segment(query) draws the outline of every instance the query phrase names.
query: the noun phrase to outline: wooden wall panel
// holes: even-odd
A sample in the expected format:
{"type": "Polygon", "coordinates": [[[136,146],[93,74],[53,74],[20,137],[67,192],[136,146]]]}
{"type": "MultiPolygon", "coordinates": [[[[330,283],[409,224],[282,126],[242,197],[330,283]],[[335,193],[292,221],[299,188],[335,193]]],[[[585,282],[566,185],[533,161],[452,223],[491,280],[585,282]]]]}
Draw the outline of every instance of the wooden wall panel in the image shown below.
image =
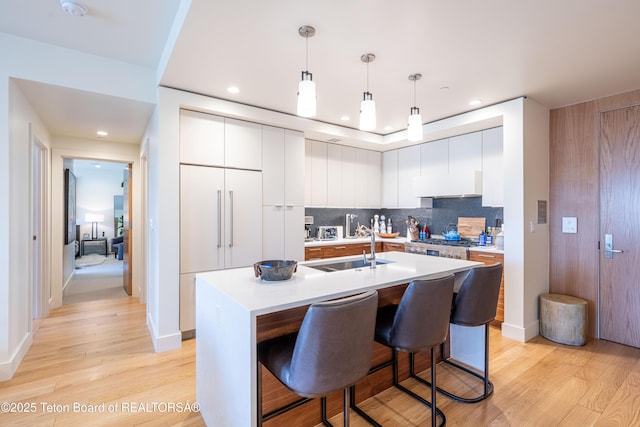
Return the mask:
{"type": "Polygon", "coordinates": [[[589,321],[588,334],[592,337],[596,336],[597,323],[599,212],[598,120],[599,112],[640,103],[640,89],[628,93],[612,96],[584,103],[552,110],[550,114],[550,261],[549,268],[550,292],[572,295],[587,299],[589,306],[589,321]],[[578,216],[578,234],[562,234],[561,229],[562,216],[578,216]]]}

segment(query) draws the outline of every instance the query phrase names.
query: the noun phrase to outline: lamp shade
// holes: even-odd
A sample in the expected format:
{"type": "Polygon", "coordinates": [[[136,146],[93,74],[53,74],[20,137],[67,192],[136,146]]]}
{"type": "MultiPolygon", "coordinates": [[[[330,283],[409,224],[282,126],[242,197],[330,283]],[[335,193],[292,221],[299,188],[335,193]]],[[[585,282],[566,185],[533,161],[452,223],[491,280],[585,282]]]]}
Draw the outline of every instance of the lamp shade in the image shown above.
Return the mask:
{"type": "Polygon", "coordinates": [[[104,215],[102,214],[90,213],[86,213],[85,216],[85,222],[104,222],[104,215]]]}
{"type": "Polygon", "coordinates": [[[306,71],[302,72],[302,79],[299,83],[298,91],[297,110],[297,115],[303,117],[312,117],[316,115],[316,86],[312,79],[312,74],[306,71]]]}
{"type": "Polygon", "coordinates": [[[365,131],[373,131],[376,127],[376,114],[375,103],[372,98],[372,94],[368,92],[365,92],[363,101],[361,101],[360,114],[360,118],[359,129],[365,131]]]}
{"type": "Polygon", "coordinates": [[[422,120],[421,116],[417,107],[412,107],[410,115],[408,119],[408,127],[407,131],[408,135],[408,141],[415,142],[423,140],[423,127],[422,120]]]}

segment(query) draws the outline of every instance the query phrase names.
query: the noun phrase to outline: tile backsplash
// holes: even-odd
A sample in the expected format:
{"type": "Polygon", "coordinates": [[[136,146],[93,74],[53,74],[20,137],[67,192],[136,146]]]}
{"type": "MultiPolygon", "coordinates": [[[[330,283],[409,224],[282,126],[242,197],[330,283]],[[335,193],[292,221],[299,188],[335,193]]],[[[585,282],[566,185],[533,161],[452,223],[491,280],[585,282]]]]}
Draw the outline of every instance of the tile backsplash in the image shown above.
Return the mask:
{"type": "Polygon", "coordinates": [[[398,208],[388,209],[358,209],[336,208],[305,208],[305,215],[314,217],[314,223],[311,227],[312,236],[316,235],[317,226],[345,226],[345,215],[349,213],[357,215],[353,222],[352,235],[358,223],[368,226],[374,214],[383,215],[387,218],[391,217],[394,230],[400,232],[400,236],[406,236],[406,229],[405,220],[410,216],[416,218],[420,224],[427,225],[432,234],[441,234],[450,223],[457,224],[458,217],[485,217],[487,226],[495,226],[496,219],[503,219],[503,207],[482,207],[482,197],[461,197],[459,198],[446,198],[422,199],[422,208],[402,209],[398,208]]]}

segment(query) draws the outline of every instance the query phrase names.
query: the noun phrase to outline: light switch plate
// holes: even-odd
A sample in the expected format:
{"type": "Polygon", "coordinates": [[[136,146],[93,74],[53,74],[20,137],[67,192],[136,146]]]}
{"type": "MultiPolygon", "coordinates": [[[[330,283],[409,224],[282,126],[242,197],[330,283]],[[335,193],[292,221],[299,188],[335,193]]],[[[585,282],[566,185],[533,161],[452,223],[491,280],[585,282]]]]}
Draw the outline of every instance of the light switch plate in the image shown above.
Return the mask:
{"type": "Polygon", "coordinates": [[[577,233],[577,217],[562,217],[562,232],[565,233],[573,233],[573,234],[577,233]]]}

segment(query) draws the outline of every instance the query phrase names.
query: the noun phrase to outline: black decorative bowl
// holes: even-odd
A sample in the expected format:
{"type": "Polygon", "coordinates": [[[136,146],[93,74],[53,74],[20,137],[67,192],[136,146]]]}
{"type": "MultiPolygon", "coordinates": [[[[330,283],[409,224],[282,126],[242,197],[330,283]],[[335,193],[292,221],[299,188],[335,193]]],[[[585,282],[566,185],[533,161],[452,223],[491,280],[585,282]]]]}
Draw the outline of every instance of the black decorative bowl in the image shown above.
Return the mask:
{"type": "Polygon", "coordinates": [[[269,281],[275,281],[288,280],[297,269],[297,261],[289,260],[267,260],[254,263],[254,272],[256,277],[260,277],[262,280],[269,281]]]}

